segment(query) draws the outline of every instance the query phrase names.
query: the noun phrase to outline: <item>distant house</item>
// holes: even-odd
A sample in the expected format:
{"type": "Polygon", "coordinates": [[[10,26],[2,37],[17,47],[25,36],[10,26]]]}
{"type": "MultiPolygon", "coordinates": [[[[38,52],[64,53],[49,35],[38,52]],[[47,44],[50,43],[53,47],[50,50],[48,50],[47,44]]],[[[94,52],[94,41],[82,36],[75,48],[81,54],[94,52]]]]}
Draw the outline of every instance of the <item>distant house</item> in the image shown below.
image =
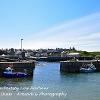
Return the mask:
{"type": "Polygon", "coordinates": [[[80,57],[80,54],[78,53],[69,53],[68,52],[67,57],[80,57]]]}
{"type": "Polygon", "coordinates": [[[67,57],[67,52],[63,51],[62,53],[61,51],[61,57],[67,57]]]}
{"type": "Polygon", "coordinates": [[[18,58],[22,58],[22,53],[19,49],[18,52],[17,50],[15,54],[18,58]]]}
{"type": "Polygon", "coordinates": [[[50,53],[49,52],[48,57],[61,57],[61,53],[57,51],[54,51],[50,53]]]}
{"type": "Polygon", "coordinates": [[[41,53],[36,53],[35,57],[36,56],[37,57],[41,57],[41,53]]]}
{"type": "Polygon", "coordinates": [[[42,53],[41,54],[42,57],[47,57],[49,55],[45,52],[44,52],[42,53]]]}
{"type": "Polygon", "coordinates": [[[25,53],[25,57],[30,57],[31,56],[30,53],[26,52],[28,53],[25,53]]]}

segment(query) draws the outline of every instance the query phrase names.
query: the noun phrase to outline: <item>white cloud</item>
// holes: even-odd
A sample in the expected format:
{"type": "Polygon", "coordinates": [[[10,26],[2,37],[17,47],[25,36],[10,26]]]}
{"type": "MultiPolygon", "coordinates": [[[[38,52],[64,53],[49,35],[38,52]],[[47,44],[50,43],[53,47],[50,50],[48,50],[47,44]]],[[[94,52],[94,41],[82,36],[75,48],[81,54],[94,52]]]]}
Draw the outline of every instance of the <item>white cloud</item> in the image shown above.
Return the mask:
{"type": "Polygon", "coordinates": [[[71,46],[75,46],[76,48],[81,50],[96,51],[100,50],[99,43],[100,45],[100,38],[99,40],[100,36],[100,13],[98,12],[99,13],[95,13],[81,18],[60,24],[46,30],[38,33],[34,33],[33,38],[32,40],[28,40],[24,42],[24,48],[54,48],[58,47],[69,48],[71,46]]]}

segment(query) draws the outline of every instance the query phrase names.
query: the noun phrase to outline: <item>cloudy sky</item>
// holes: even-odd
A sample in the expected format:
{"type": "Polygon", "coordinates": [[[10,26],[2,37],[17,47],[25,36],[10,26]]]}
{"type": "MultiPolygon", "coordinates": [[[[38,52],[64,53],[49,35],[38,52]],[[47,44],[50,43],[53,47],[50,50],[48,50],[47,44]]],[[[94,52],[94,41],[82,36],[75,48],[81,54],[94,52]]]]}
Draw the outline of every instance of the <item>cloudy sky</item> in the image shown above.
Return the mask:
{"type": "Polygon", "coordinates": [[[0,48],[20,48],[20,39],[23,38],[23,48],[29,49],[48,48],[65,48],[74,47],[79,50],[98,51],[100,51],[100,1],[98,0],[8,0],[0,0],[0,48]]]}

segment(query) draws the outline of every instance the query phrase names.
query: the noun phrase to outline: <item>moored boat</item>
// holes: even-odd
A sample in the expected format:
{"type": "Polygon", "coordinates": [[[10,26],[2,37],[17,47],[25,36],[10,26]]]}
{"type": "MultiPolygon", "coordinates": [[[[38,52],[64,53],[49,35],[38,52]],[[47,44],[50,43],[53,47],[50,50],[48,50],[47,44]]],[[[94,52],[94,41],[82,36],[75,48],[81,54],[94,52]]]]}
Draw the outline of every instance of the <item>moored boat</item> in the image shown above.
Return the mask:
{"type": "Polygon", "coordinates": [[[96,67],[91,63],[92,64],[86,64],[80,68],[80,72],[85,73],[91,73],[96,71],[96,67]]]}
{"type": "Polygon", "coordinates": [[[28,75],[26,73],[22,72],[13,72],[13,69],[10,67],[8,67],[8,69],[7,67],[3,73],[3,77],[10,78],[18,78],[27,77],[28,75]]]}

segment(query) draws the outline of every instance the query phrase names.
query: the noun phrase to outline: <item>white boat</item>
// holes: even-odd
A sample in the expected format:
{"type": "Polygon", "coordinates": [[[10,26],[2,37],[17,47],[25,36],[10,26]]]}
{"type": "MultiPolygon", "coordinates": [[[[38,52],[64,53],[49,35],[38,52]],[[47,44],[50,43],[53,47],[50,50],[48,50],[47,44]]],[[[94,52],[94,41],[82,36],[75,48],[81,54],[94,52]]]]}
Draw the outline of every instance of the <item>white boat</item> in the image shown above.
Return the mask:
{"type": "Polygon", "coordinates": [[[21,72],[13,72],[13,69],[10,67],[8,67],[8,69],[7,67],[3,73],[3,77],[10,78],[19,78],[25,77],[29,76],[25,73],[21,72]]]}
{"type": "Polygon", "coordinates": [[[96,71],[96,67],[91,63],[92,64],[86,64],[80,68],[80,72],[84,73],[88,73],[95,72],[96,71]]]}

